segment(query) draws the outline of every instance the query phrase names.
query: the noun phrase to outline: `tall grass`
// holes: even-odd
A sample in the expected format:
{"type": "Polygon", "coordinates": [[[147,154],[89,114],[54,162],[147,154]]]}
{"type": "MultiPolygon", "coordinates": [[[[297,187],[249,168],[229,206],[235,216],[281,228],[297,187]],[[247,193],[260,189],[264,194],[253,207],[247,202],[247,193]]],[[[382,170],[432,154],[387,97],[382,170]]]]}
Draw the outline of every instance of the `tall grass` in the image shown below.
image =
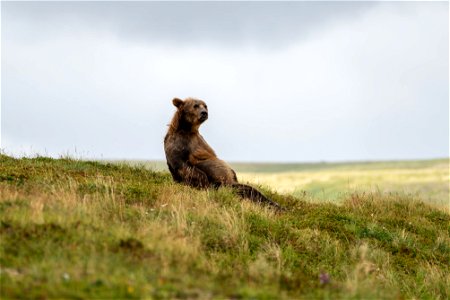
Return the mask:
{"type": "Polygon", "coordinates": [[[225,188],[202,191],[173,183],[168,173],[150,171],[141,166],[116,165],[65,159],[54,160],[49,158],[15,159],[2,155],[0,159],[0,276],[2,298],[201,298],[337,298],[372,299],[414,298],[446,299],[450,297],[448,263],[450,259],[449,215],[407,195],[372,192],[349,194],[340,205],[310,201],[310,195],[284,196],[265,188],[265,193],[288,208],[286,212],[280,213],[235,196],[231,190],[225,188]]]}

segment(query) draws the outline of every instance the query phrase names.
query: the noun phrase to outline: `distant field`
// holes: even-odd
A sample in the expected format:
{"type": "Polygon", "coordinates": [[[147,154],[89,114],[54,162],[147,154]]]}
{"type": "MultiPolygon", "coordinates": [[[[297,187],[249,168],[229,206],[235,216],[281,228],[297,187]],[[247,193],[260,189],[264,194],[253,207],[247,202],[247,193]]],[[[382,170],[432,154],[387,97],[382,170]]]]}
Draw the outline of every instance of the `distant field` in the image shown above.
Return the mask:
{"type": "MultiPolygon", "coordinates": [[[[395,193],[415,196],[423,201],[449,211],[449,159],[439,159],[435,160],[407,161],[368,162],[348,163],[230,163],[238,175],[239,180],[267,187],[280,193],[298,196],[308,193],[312,199],[327,201],[341,201],[346,195],[356,192],[368,192],[395,193]]],[[[148,168],[155,170],[168,170],[164,161],[126,161],[133,165],[144,165],[148,168]]]]}
{"type": "Polygon", "coordinates": [[[296,196],[306,192],[316,199],[331,201],[341,200],[350,193],[359,192],[369,192],[396,193],[416,196],[425,202],[441,207],[449,208],[449,160],[433,160],[431,161],[391,162],[344,164],[334,164],[286,165],[285,172],[281,165],[268,166],[266,170],[274,170],[265,172],[263,166],[259,169],[249,166],[246,171],[245,165],[236,167],[241,180],[268,186],[281,193],[287,193],[296,196]]]}

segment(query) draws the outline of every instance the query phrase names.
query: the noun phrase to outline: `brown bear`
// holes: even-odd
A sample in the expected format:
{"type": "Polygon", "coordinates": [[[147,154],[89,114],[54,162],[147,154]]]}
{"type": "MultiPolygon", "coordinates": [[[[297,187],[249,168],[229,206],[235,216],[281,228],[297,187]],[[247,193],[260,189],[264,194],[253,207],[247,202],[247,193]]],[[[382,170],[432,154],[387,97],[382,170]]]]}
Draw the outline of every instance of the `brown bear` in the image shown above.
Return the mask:
{"type": "Polygon", "coordinates": [[[206,188],[210,187],[229,186],[236,190],[239,195],[244,198],[248,198],[256,202],[265,203],[280,209],[282,208],[279,204],[269,199],[253,187],[238,183],[235,171],[225,162],[219,159],[216,155],[214,151],[207,143],[199,133],[199,127],[208,117],[208,108],[204,101],[192,98],[187,98],[184,101],[175,97],[172,102],[177,109],[170,124],[168,131],[164,139],[164,147],[168,167],[173,178],[176,182],[183,183],[198,188],[206,188]]]}

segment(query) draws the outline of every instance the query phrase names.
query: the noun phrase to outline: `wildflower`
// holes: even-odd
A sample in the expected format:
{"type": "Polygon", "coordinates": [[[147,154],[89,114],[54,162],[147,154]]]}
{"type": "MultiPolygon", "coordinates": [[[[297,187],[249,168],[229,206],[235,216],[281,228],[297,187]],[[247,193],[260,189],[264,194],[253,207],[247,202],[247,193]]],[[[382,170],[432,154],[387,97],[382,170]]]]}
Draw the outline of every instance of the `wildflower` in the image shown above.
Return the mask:
{"type": "Polygon", "coordinates": [[[330,283],[330,275],[327,273],[321,273],[319,276],[320,283],[321,285],[325,285],[329,283],[330,283]]]}
{"type": "Polygon", "coordinates": [[[62,278],[66,281],[70,280],[70,275],[67,273],[63,273],[62,278]]]}

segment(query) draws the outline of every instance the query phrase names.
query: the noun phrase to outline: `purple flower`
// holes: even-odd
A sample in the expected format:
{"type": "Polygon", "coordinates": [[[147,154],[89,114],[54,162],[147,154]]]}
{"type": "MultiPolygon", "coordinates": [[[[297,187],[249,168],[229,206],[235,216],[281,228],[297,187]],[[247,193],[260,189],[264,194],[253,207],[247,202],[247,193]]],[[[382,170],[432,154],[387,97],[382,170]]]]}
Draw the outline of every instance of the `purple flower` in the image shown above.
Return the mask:
{"type": "Polygon", "coordinates": [[[329,283],[330,281],[330,275],[327,273],[321,273],[319,276],[320,284],[324,285],[329,283]]]}

